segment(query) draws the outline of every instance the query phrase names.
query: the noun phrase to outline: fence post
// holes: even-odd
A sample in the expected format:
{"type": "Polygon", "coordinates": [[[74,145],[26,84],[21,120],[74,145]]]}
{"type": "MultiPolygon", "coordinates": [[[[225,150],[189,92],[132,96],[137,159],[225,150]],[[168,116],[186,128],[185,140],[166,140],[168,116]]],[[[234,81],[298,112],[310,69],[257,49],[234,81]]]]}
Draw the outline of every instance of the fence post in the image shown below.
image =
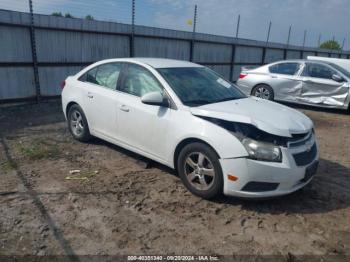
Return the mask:
{"type": "Polygon", "coordinates": [[[240,15],[239,13],[238,17],[236,31],[236,37],[237,39],[239,34],[240,20],[240,15]]]}
{"type": "Polygon", "coordinates": [[[38,66],[37,57],[36,46],[35,35],[34,20],[33,9],[32,0],[29,0],[30,20],[30,36],[31,46],[32,58],[33,66],[34,78],[36,94],[36,99],[37,103],[39,103],[41,99],[41,94],[39,76],[38,66]]]}
{"type": "Polygon", "coordinates": [[[305,44],[306,40],[307,30],[304,30],[303,44],[302,49],[300,53],[300,59],[303,59],[305,44]]]}
{"type": "Polygon", "coordinates": [[[194,57],[193,53],[194,53],[195,36],[196,30],[197,14],[197,5],[195,5],[194,11],[193,28],[191,43],[190,50],[190,61],[193,61],[194,57]]]}
{"type": "Polygon", "coordinates": [[[130,48],[130,57],[134,57],[135,53],[134,52],[134,40],[135,24],[135,0],[132,0],[132,25],[130,39],[129,44],[130,42],[129,50],[130,48]]]}
{"type": "Polygon", "coordinates": [[[283,57],[285,61],[287,58],[287,53],[289,45],[290,40],[291,30],[292,26],[290,24],[289,28],[287,40],[286,47],[284,50],[283,57]]]}
{"type": "Polygon", "coordinates": [[[229,80],[232,81],[233,81],[233,77],[234,63],[235,57],[236,45],[234,44],[232,44],[232,51],[230,65],[230,71],[229,80]]]}

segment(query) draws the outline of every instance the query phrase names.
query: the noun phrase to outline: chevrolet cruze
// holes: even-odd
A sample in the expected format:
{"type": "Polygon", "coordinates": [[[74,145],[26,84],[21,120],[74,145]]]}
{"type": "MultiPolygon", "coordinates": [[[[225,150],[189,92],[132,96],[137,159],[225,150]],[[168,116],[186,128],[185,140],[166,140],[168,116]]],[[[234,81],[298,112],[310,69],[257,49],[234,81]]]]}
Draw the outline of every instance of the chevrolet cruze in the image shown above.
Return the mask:
{"type": "Polygon", "coordinates": [[[317,169],[318,163],[318,149],[312,122],[308,117],[298,111],[276,103],[255,97],[247,97],[234,85],[213,71],[203,66],[189,62],[166,59],[144,58],[125,58],[104,60],[91,65],[75,75],[67,78],[62,84],[62,104],[70,132],[75,139],[86,142],[94,136],[120,146],[175,169],[186,187],[195,195],[208,199],[215,197],[220,194],[251,198],[272,197],[291,193],[303,187],[310,182],[317,169]]]}

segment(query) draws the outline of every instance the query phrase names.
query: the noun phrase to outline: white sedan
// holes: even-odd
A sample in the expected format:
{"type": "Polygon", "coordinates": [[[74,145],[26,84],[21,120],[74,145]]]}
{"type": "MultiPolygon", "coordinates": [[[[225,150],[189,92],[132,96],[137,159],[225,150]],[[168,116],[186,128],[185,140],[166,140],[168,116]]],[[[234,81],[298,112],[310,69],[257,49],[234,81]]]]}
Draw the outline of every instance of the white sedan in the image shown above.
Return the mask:
{"type": "Polygon", "coordinates": [[[185,186],[195,195],[208,199],[215,197],[222,193],[233,196],[254,198],[279,196],[293,192],[303,187],[310,182],[317,169],[318,163],[318,149],[311,120],[298,111],[276,103],[253,97],[247,97],[232,84],[208,68],[190,62],[166,59],[144,58],[125,58],[104,60],[91,65],[75,75],[67,78],[62,84],[62,104],[71,134],[79,141],[88,141],[92,135],[135,152],[172,168],[176,169],[185,186]]]}

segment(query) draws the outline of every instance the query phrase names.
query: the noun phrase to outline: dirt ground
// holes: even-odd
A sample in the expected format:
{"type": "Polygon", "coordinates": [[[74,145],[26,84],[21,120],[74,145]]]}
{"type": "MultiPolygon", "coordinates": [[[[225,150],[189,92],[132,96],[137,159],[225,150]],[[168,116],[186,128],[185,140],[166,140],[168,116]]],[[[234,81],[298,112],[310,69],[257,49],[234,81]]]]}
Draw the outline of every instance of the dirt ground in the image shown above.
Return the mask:
{"type": "Polygon", "coordinates": [[[301,191],[278,199],[259,201],[248,201],[225,197],[212,201],[203,200],[190,194],[173,171],[155,162],[149,168],[141,157],[98,139],[86,144],[73,140],[67,129],[59,102],[50,102],[39,105],[27,105],[0,108],[0,255],[125,255],[146,254],[150,255],[169,254],[179,255],[190,254],[221,255],[244,254],[283,255],[286,261],[291,261],[301,255],[329,255],[342,261],[350,258],[350,115],[337,111],[325,111],[302,109],[314,122],[320,147],[320,168],[312,183],[301,191]],[[82,170],[79,174],[70,174],[70,170],[82,170]]]}

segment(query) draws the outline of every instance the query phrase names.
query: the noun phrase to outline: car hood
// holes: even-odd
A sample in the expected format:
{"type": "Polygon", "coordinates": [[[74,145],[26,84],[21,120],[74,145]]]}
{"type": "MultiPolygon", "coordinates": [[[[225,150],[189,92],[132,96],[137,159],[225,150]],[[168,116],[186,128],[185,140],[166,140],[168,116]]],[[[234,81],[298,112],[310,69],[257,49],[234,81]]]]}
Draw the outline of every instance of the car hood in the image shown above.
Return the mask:
{"type": "Polygon", "coordinates": [[[312,121],[305,115],[298,111],[274,102],[269,101],[253,97],[246,98],[205,105],[197,107],[190,108],[191,113],[196,116],[200,116],[220,119],[233,122],[237,122],[251,124],[261,130],[277,136],[292,137],[292,134],[297,134],[309,132],[312,129],[313,125],[312,121]]]}

